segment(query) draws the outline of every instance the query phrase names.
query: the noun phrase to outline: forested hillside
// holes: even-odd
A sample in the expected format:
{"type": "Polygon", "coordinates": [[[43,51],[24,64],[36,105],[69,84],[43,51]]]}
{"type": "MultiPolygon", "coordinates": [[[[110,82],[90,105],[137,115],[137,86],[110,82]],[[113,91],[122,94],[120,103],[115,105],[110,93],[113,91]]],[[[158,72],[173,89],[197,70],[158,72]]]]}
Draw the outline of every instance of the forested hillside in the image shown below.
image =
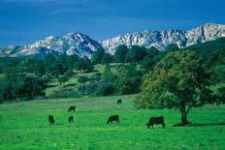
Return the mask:
{"type": "Polygon", "coordinates": [[[90,58],[86,57],[79,57],[76,55],[69,56],[65,55],[55,56],[49,55],[43,58],[30,57],[12,58],[1,58],[0,65],[0,78],[1,82],[0,89],[0,96],[1,102],[27,100],[37,99],[39,97],[45,98],[54,97],[71,97],[94,96],[122,95],[138,93],[142,91],[142,83],[144,80],[144,76],[154,69],[154,66],[162,60],[167,61],[171,61],[167,56],[169,52],[171,56],[176,55],[178,51],[196,51],[196,57],[189,60],[196,59],[200,60],[198,64],[207,70],[209,74],[210,86],[214,86],[225,82],[225,37],[217,40],[188,47],[184,49],[180,49],[174,44],[169,45],[166,49],[166,51],[161,52],[154,47],[148,48],[137,46],[136,45],[129,48],[127,46],[123,45],[118,46],[114,55],[105,52],[104,48],[99,48],[90,58]]]}

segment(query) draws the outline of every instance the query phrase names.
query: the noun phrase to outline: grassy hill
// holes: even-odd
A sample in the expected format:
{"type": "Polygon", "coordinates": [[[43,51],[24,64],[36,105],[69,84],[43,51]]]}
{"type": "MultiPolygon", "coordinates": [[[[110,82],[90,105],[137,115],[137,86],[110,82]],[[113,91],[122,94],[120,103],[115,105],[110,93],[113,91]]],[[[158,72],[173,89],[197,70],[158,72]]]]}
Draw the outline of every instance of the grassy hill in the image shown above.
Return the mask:
{"type": "MultiPolygon", "coordinates": [[[[80,86],[80,82],[79,84],[78,79],[80,76],[84,76],[90,78],[96,73],[101,73],[101,75],[104,71],[104,68],[107,66],[103,64],[98,64],[94,66],[94,72],[84,73],[74,70],[74,74],[67,82],[66,81],[64,86],[60,85],[60,84],[57,79],[57,78],[52,79],[50,83],[49,82],[49,87],[46,88],[45,92],[47,97],[51,96],[55,91],[59,91],[60,88],[68,88],[72,87],[76,89],[77,89],[78,86],[80,86]]],[[[114,74],[118,74],[117,70],[115,69],[120,65],[125,65],[127,64],[112,63],[110,64],[109,65],[111,70],[114,74]]],[[[139,64],[137,68],[140,70],[140,68],[139,64]]]]}
{"type": "Polygon", "coordinates": [[[176,110],[138,110],[132,106],[135,95],[129,96],[102,97],[90,98],[62,99],[32,101],[0,105],[0,149],[14,150],[16,149],[27,150],[38,150],[36,149],[47,150],[52,149],[57,150],[68,149],[91,150],[123,150],[127,149],[131,150],[164,149],[166,150],[171,149],[210,150],[220,150],[225,149],[224,140],[225,142],[225,126],[218,124],[225,123],[224,111],[225,106],[206,106],[201,108],[193,109],[190,113],[189,119],[196,126],[182,127],[174,127],[172,126],[180,121],[180,113],[176,110]],[[159,116],[164,115],[167,128],[163,130],[159,125],[153,129],[147,129],[145,125],[151,116],[159,116]],[[121,124],[106,125],[106,121],[109,116],[115,114],[120,115],[121,124]],[[49,126],[47,116],[53,115],[56,121],[56,125],[49,126]],[[70,105],[77,105],[77,112],[68,114],[67,110],[70,105]],[[74,116],[75,122],[70,125],[67,121],[68,116],[74,116]],[[120,98],[124,101],[121,106],[116,105],[116,100],[120,98]]]}

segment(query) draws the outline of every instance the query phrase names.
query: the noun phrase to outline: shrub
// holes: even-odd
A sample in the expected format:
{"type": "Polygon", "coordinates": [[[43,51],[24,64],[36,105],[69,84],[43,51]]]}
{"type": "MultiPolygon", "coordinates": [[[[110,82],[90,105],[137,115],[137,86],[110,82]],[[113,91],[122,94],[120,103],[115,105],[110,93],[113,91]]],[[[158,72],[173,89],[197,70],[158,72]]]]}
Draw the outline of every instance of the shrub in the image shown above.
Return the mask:
{"type": "Polygon", "coordinates": [[[100,82],[96,90],[96,95],[100,96],[104,96],[111,95],[114,93],[115,89],[112,83],[108,82],[102,82],[101,84],[100,82]]]}
{"type": "Polygon", "coordinates": [[[78,77],[78,81],[80,84],[84,84],[89,81],[89,78],[85,76],[80,76],[78,77]]]}
{"type": "Polygon", "coordinates": [[[49,97],[52,98],[67,98],[76,97],[80,97],[79,93],[73,88],[67,88],[61,87],[63,88],[60,88],[52,93],[49,97]]]}

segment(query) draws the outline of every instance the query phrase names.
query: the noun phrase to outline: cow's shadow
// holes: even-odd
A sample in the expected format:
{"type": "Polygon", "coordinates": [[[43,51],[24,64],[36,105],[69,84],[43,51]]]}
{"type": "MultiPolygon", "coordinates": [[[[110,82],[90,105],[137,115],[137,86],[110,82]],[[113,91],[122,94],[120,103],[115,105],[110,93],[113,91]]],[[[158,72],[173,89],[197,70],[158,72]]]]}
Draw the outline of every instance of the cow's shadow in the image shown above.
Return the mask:
{"type": "Polygon", "coordinates": [[[210,126],[225,126],[225,123],[191,123],[187,125],[177,124],[175,124],[174,127],[197,127],[210,126]]]}

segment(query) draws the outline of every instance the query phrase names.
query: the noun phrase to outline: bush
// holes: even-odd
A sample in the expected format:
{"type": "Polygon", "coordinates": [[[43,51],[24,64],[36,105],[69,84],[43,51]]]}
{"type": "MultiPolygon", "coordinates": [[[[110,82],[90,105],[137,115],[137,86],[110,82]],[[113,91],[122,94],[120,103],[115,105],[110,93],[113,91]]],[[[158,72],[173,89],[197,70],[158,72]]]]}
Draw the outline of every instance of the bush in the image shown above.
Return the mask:
{"type": "Polygon", "coordinates": [[[71,78],[73,75],[74,74],[72,70],[67,70],[69,71],[66,71],[64,75],[69,78],[71,78]]]}
{"type": "Polygon", "coordinates": [[[93,71],[93,65],[89,59],[89,58],[85,56],[86,57],[80,58],[80,59],[76,61],[75,65],[75,69],[80,71],[83,72],[89,72],[93,71]]]}
{"type": "Polygon", "coordinates": [[[108,64],[113,62],[114,58],[111,54],[107,53],[106,53],[102,56],[101,63],[104,64],[108,64]]]}
{"type": "Polygon", "coordinates": [[[92,55],[91,58],[92,63],[95,64],[101,64],[102,58],[105,54],[105,50],[102,48],[97,49],[92,55]]]}
{"type": "Polygon", "coordinates": [[[166,47],[166,51],[174,51],[179,50],[179,48],[177,44],[173,43],[171,44],[170,44],[166,47]]]}
{"type": "Polygon", "coordinates": [[[101,80],[101,75],[102,77],[101,73],[98,72],[96,73],[95,74],[91,76],[89,80],[91,81],[89,82],[95,82],[93,83],[98,82],[101,80]]]}
{"type": "Polygon", "coordinates": [[[116,62],[120,63],[124,63],[125,61],[126,56],[128,52],[128,49],[126,45],[121,45],[117,47],[116,50],[115,55],[114,53],[114,58],[116,62]]]}
{"type": "Polygon", "coordinates": [[[78,79],[78,83],[83,84],[84,84],[89,81],[89,78],[85,76],[79,76],[78,79]]]}
{"type": "Polygon", "coordinates": [[[130,64],[125,66],[120,66],[118,69],[118,79],[117,77],[116,82],[117,92],[121,94],[132,94],[140,92],[140,86],[142,83],[141,79],[141,75],[139,71],[138,72],[135,64],[130,64]]]}
{"type": "Polygon", "coordinates": [[[63,75],[64,76],[60,76],[58,79],[59,84],[60,82],[60,85],[65,85],[65,84],[69,79],[67,76],[63,75]]]}
{"type": "Polygon", "coordinates": [[[144,47],[142,47],[135,45],[131,47],[126,56],[126,61],[129,62],[137,63],[141,61],[147,54],[146,52],[146,48],[144,47]]]}
{"type": "Polygon", "coordinates": [[[130,78],[126,80],[123,80],[123,83],[120,88],[120,94],[125,95],[139,93],[140,91],[141,77],[137,76],[139,77],[130,78]]]}
{"type": "Polygon", "coordinates": [[[73,88],[67,88],[61,87],[63,88],[60,88],[52,93],[49,97],[52,98],[68,98],[75,97],[79,97],[82,95],[78,95],[80,94],[73,88]]]}
{"type": "Polygon", "coordinates": [[[114,93],[115,89],[112,83],[108,82],[102,82],[101,84],[100,82],[96,90],[96,95],[101,96],[105,96],[112,95],[114,93]]]}

